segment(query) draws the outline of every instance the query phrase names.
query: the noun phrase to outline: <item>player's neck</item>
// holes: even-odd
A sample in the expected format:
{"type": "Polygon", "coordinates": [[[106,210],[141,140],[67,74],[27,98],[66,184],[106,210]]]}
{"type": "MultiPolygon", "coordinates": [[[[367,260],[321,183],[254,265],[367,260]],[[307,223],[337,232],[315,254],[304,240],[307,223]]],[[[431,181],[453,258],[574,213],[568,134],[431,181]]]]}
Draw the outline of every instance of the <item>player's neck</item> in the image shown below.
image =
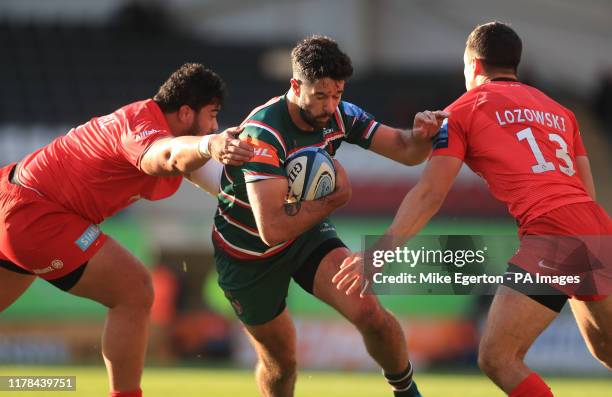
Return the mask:
{"type": "Polygon", "coordinates": [[[164,117],[165,118],[169,128],[170,128],[170,133],[174,136],[180,136],[184,135],[184,128],[181,124],[180,120],[178,119],[177,112],[173,112],[175,113],[163,113],[164,117]]]}
{"type": "Polygon", "coordinates": [[[484,75],[480,75],[476,76],[476,86],[480,86],[480,85],[488,83],[495,80],[511,80],[518,81],[518,79],[516,75],[512,73],[492,73],[494,74],[484,75]]]}

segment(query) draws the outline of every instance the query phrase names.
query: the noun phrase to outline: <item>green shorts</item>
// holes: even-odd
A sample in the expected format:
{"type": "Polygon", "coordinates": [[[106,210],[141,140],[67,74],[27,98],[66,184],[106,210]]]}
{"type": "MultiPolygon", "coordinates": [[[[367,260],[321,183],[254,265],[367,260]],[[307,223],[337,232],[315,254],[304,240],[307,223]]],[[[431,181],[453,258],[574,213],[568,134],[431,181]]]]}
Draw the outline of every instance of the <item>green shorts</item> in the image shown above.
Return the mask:
{"type": "Polygon", "coordinates": [[[247,325],[259,325],[269,322],[281,313],[286,306],[286,299],[290,282],[292,278],[307,292],[312,293],[314,278],[317,269],[322,259],[331,251],[336,248],[345,246],[337,236],[335,228],[331,222],[325,220],[300,236],[286,249],[273,257],[260,260],[248,261],[240,260],[230,256],[215,245],[215,258],[219,279],[219,284],[224,291],[226,297],[232,305],[239,319],[247,325]]]}

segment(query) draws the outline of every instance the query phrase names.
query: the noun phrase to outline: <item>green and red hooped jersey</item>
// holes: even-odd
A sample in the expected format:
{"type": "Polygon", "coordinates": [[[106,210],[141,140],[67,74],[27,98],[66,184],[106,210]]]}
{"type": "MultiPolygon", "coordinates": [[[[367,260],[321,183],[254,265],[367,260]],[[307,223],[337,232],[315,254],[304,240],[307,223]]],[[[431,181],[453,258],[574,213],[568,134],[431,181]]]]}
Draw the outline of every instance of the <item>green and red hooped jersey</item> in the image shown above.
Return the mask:
{"type": "Polygon", "coordinates": [[[271,257],[279,253],[292,244],[293,239],[272,247],[267,246],[260,237],[247,194],[246,184],[270,178],[286,178],[285,163],[292,154],[306,147],[319,147],[326,150],[333,157],[343,141],[359,145],[367,150],[380,124],[371,115],[355,105],[342,101],[336,109],[334,115],[326,127],[316,131],[303,131],[292,122],[288,109],[285,95],[273,98],[263,105],[255,108],[241,125],[245,128],[239,137],[255,147],[255,154],[250,161],[240,166],[225,166],[221,179],[221,188],[218,197],[218,205],[213,228],[213,238],[218,249],[237,259],[246,260],[257,260],[271,257]]]}

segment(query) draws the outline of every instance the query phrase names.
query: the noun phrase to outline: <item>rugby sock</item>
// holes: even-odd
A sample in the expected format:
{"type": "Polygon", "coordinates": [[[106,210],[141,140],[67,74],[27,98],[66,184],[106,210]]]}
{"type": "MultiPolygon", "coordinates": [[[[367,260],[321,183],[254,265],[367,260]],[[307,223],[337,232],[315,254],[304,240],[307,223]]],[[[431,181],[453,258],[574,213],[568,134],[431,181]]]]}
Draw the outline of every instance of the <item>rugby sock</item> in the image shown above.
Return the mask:
{"type": "Polygon", "coordinates": [[[509,395],[509,397],[554,397],[551,390],[548,386],[540,377],[537,373],[533,372],[527,377],[517,386],[513,389],[509,395]]]}
{"type": "Polygon", "coordinates": [[[108,395],[111,397],[142,397],[142,392],[141,388],[133,391],[113,391],[108,395]]]}
{"type": "Polygon", "coordinates": [[[411,363],[409,361],[407,369],[402,372],[397,374],[383,373],[387,381],[391,385],[395,397],[423,397],[418,390],[416,383],[412,379],[413,372],[413,368],[411,363]]]}

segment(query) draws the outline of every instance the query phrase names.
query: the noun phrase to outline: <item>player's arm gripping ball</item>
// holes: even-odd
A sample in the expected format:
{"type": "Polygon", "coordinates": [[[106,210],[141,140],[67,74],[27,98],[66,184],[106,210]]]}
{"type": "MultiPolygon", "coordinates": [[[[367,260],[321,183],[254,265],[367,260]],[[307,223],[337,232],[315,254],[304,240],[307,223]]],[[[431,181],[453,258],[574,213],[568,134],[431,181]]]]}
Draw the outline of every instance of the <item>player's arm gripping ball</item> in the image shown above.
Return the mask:
{"type": "Polygon", "coordinates": [[[264,243],[271,247],[295,238],[305,232],[328,216],[336,209],[346,204],[351,197],[351,188],[346,171],[335,161],[336,173],[335,189],[331,194],[315,200],[303,200],[287,205],[288,180],[284,178],[275,178],[263,180],[247,184],[247,192],[259,233],[264,243]]]}

